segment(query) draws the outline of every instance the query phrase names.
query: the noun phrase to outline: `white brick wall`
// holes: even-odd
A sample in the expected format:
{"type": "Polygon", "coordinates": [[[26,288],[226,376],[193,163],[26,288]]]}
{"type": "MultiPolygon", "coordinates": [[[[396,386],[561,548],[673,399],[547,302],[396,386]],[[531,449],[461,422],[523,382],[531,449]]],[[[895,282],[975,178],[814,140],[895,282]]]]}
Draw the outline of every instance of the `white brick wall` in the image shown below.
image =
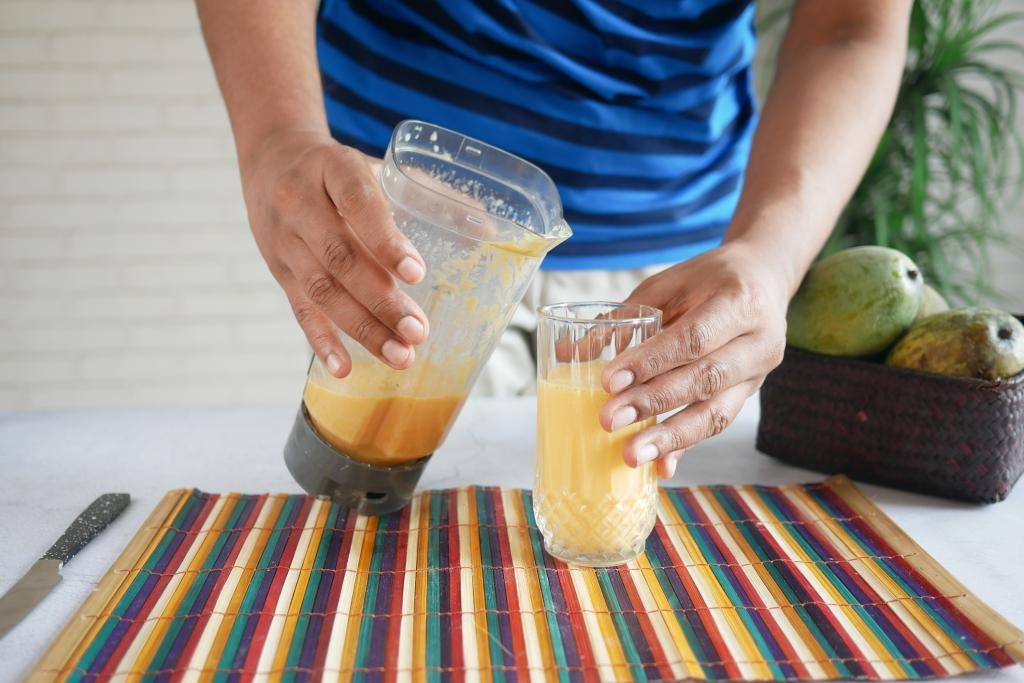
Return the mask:
{"type": "Polygon", "coordinates": [[[248,232],[227,122],[190,0],[104,1],[0,0],[0,410],[107,404],[214,404],[297,400],[308,358],[305,344],[278,289],[267,272],[248,232]]]}
{"type": "MultiPolygon", "coordinates": [[[[261,262],[246,225],[227,122],[200,37],[191,0],[0,0],[0,410],[112,404],[213,404],[297,400],[307,360],[306,347],[283,298],[261,262]]],[[[1002,288],[1024,306],[1024,260],[1004,256],[998,274],[1002,288]]],[[[1024,236],[1024,211],[1008,214],[1024,236]]]]}

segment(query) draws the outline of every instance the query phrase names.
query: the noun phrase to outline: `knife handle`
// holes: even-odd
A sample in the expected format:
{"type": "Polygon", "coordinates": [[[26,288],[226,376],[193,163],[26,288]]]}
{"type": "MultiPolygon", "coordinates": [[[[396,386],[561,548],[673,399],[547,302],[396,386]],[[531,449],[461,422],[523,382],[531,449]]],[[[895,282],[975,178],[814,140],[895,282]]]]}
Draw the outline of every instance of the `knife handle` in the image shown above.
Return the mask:
{"type": "Polygon", "coordinates": [[[74,556],[101,531],[120,515],[130,501],[129,493],[108,493],[100,496],[83,511],[44,555],[41,559],[55,559],[64,564],[74,556]]]}

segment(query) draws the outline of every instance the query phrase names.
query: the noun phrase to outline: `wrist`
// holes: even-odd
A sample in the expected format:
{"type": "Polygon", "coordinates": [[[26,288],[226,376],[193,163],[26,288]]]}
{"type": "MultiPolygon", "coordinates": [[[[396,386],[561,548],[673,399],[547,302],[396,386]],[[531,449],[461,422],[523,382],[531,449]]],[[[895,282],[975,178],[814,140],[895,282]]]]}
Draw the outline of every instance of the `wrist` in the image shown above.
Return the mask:
{"type": "Polygon", "coordinates": [[[787,300],[795,293],[802,281],[806,271],[820,250],[823,239],[819,240],[813,230],[807,229],[801,220],[799,211],[785,211],[781,209],[769,211],[752,219],[745,219],[739,215],[734,218],[723,241],[723,245],[750,255],[754,262],[773,275],[773,279],[787,300]]]}
{"type": "Polygon", "coordinates": [[[239,168],[243,178],[247,177],[267,152],[288,144],[297,139],[306,138],[311,142],[332,140],[327,126],[308,122],[286,122],[243,134],[236,135],[236,146],[239,168]]]}
{"type": "Polygon", "coordinates": [[[799,285],[802,275],[792,256],[782,244],[776,241],[766,240],[753,235],[745,236],[727,237],[723,242],[721,249],[744,264],[745,268],[756,274],[757,279],[762,281],[787,302],[799,285]]]}

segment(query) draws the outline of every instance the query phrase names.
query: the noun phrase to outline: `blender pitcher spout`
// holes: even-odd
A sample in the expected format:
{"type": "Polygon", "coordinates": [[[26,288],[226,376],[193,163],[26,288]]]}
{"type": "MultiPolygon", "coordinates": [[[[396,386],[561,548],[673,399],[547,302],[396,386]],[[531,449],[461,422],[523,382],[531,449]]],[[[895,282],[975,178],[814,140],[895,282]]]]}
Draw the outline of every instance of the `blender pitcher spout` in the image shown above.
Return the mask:
{"type": "Polygon", "coordinates": [[[549,245],[544,253],[546,253],[572,236],[573,231],[569,225],[565,220],[559,220],[547,236],[549,240],[549,245]]]}
{"type": "Polygon", "coordinates": [[[517,242],[495,242],[495,246],[525,257],[532,257],[541,260],[549,252],[570,237],[572,232],[566,221],[560,221],[545,233],[526,232],[517,242]]]}

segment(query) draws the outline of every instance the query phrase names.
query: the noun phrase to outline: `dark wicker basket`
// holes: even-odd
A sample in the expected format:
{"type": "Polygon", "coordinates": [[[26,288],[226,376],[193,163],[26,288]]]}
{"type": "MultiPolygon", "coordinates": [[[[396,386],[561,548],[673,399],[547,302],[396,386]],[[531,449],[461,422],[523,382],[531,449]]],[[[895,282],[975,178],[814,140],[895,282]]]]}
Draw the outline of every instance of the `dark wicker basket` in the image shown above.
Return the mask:
{"type": "Polygon", "coordinates": [[[852,478],[933,495],[976,502],[996,502],[1005,498],[1024,470],[1024,373],[1000,382],[950,377],[889,367],[877,362],[827,356],[787,347],[783,363],[768,376],[760,392],[761,414],[756,447],[767,454],[794,465],[828,473],[844,473],[852,478]]]}

